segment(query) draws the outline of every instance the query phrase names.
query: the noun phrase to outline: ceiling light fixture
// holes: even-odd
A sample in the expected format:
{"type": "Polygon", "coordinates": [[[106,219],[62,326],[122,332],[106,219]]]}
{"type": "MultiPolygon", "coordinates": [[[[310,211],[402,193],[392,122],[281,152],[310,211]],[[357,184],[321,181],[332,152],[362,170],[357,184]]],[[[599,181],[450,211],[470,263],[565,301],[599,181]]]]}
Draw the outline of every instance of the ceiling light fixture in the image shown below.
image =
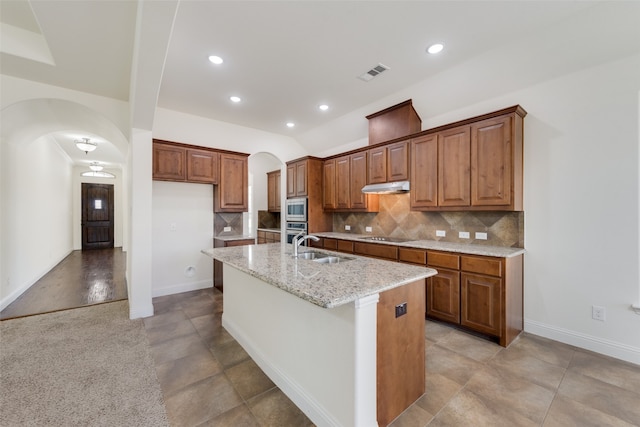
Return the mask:
{"type": "Polygon", "coordinates": [[[286,125],[287,127],[291,128],[295,127],[295,123],[291,122],[287,122],[286,125]]]}
{"type": "Polygon", "coordinates": [[[91,142],[89,138],[82,138],[82,140],[76,140],[74,141],[78,149],[85,152],[87,154],[93,151],[97,148],[97,144],[95,142],[91,142]]]}
{"type": "Polygon", "coordinates": [[[427,52],[431,54],[436,54],[442,51],[444,47],[443,44],[437,43],[428,47],[427,52]]]}
{"type": "Polygon", "coordinates": [[[91,162],[89,166],[92,171],[101,171],[103,168],[103,166],[98,162],[91,162]]]}
{"type": "Polygon", "coordinates": [[[216,65],[219,65],[223,63],[224,62],[222,58],[218,56],[212,55],[208,57],[209,61],[216,65]]]}
{"type": "Polygon", "coordinates": [[[329,106],[325,104],[320,104],[318,108],[322,111],[325,111],[329,109],[329,106]]]}
{"type": "Polygon", "coordinates": [[[107,178],[115,178],[115,175],[111,173],[103,171],[86,171],[81,173],[81,176],[86,177],[107,178]]]}
{"type": "Polygon", "coordinates": [[[230,96],[230,98],[229,98],[232,102],[237,103],[241,101],[241,98],[237,96],[230,96]]]}

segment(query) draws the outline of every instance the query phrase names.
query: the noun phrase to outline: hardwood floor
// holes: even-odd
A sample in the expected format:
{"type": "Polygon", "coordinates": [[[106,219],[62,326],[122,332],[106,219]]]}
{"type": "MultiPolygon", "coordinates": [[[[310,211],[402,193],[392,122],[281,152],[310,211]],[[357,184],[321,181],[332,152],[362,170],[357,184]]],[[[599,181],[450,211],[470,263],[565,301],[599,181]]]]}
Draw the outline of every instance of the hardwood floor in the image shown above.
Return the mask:
{"type": "Polygon", "coordinates": [[[127,288],[125,278],[126,254],[119,248],[82,251],[74,251],[70,254],[0,313],[0,320],[67,309],[127,299],[127,288]]]}

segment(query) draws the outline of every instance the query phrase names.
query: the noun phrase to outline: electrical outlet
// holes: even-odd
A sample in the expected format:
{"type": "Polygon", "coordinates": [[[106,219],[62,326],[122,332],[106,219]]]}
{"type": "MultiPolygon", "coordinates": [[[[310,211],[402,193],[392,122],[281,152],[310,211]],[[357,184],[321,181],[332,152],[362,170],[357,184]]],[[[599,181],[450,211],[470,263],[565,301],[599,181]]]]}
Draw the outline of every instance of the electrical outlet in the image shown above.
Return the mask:
{"type": "Polygon", "coordinates": [[[350,225],[345,225],[345,229],[346,231],[350,231],[351,229],[350,225]]]}
{"type": "Polygon", "coordinates": [[[487,233],[485,232],[476,232],[475,235],[475,239],[480,240],[487,240],[487,233]]]}
{"type": "Polygon", "coordinates": [[[469,232],[465,232],[461,231],[460,233],[459,231],[459,238],[464,239],[468,239],[470,238],[470,234],[469,232]]]}
{"type": "Polygon", "coordinates": [[[177,224],[175,222],[171,222],[169,227],[170,231],[176,231],[177,229],[177,224]]]}
{"type": "Polygon", "coordinates": [[[372,233],[372,227],[368,226],[366,226],[365,229],[365,231],[370,233],[371,231],[372,233]]]}
{"type": "Polygon", "coordinates": [[[445,237],[446,235],[446,231],[444,230],[436,230],[436,237],[445,237]]]}
{"type": "Polygon", "coordinates": [[[401,304],[395,306],[395,317],[397,318],[403,315],[407,314],[407,302],[405,302],[401,304]]]}
{"type": "Polygon", "coordinates": [[[229,226],[223,228],[223,232],[229,232],[233,229],[229,226]]]}
{"type": "Polygon", "coordinates": [[[605,307],[592,305],[592,317],[594,320],[603,321],[603,323],[606,319],[606,311],[605,307]]]}

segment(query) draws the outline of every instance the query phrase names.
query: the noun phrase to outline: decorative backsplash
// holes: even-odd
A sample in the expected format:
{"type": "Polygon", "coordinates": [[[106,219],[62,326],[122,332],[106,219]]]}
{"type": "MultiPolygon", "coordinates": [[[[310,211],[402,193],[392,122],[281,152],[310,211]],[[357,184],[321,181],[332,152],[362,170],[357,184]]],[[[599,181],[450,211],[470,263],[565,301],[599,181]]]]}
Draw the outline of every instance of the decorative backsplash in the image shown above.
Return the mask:
{"type": "Polygon", "coordinates": [[[273,212],[258,210],[258,219],[257,228],[280,228],[280,222],[281,220],[280,213],[276,212],[273,212]]]}
{"type": "Polygon", "coordinates": [[[366,234],[365,227],[369,226],[373,228],[370,234],[416,240],[428,240],[498,246],[515,247],[524,248],[524,212],[476,211],[432,212],[419,212],[410,210],[410,203],[409,194],[379,195],[379,213],[333,213],[333,232],[347,232],[357,234],[366,234]],[[487,240],[474,240],[475,232],[487,232],[487,240]],[[460,239],[457,234],[461,231],[469,232],[470,239],[460,239]],[[436,237],[436,230],[443,230],[447,233],[445,237],[436,237]],[[345,225],[350,225],[351,231],[345,231],[345,225]]]}
{"type": "Polygon", "coordinates": [[[214,236],[227,235],[235,235],[243,233],[243,213],[214,213],[214,236]],[[224,227],[231,227],[231,231],[224,232],[224,227]]]}

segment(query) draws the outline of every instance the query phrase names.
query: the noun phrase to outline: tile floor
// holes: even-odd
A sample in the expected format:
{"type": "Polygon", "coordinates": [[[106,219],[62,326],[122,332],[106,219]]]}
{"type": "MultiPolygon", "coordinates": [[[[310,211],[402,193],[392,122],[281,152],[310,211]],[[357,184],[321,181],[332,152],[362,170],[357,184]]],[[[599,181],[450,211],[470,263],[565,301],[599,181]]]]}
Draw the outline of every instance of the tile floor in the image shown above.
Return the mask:
{"type": "MultiPolygon", "coordinates": [[[[640,367],[533,335],[524,334],[507,349],[439,323],[425,321],[427,392],[392,423],[392,427],[446,426],[640,426],[640,367]]],[[[221,325],[222,295],[217,290],[207,289],[153,299],[155,316],[144,319],[169,417],[172,426],[309,426],[313,425],[299,409],[269,380],[221,325]]]]}

